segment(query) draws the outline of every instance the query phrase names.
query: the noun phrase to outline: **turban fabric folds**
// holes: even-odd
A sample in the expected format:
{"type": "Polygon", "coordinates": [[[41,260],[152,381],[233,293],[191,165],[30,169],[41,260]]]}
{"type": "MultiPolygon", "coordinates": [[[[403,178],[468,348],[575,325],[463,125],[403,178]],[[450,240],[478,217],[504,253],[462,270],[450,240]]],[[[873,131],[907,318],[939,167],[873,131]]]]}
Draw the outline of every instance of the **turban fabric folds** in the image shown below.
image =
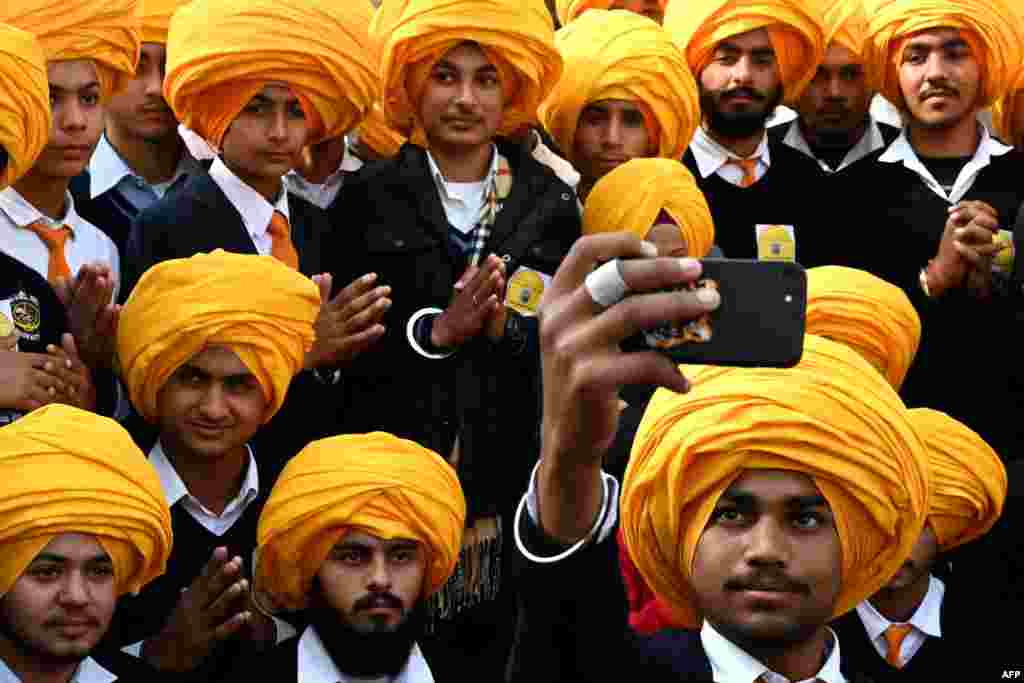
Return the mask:
{"type": "Polygon", "coordinates": [[[563,155],[573,156],[575,136],[580,116],[587,105],[600,100],[626,100],[637,104],[644,113],[649,139],[656,150],[652,156],[680,159],[700,122],[700,105],[697,85],[684,59],[667,33],[656,23],[633,12],[593,10],[557,32],[555,42],[565,64],[561,78],[537,111],[542,123],[558,144],[563,155]]]}
{"type": "Polygon", "coordinates": [[[498,135],[510,135],[535,122],[538,106],[562,72],[562,61],[553,44],[554,29],[552,20],[543,0],[395,0],[393,8],[387,2],[379,9],[371,27],[381,47],[380,73],[383,91],[383,109],[394,126],[400,130],[412,125],[411,142],[422,146],[426,144],[425,132],[419,119],[418,106],[434,65],[453,48],[467,42],[479,45],[498,72],[505,99],[502,122],[498,130],[498,135]]]}
{"type": "Polygon", "coordinates": [[[323,3],[312,0],[195,0],[181,7],[172,18],[168,40],[167,72],[163,93],[178,119],[216,148],[220,148],[225,132],[252,98],[269,84],[286,84],[298,98],[310,124],[309,145],[347,133],[363,119],[379,95],[373,53],[366,30],[371,10],[364,2],[339,2],[323,3]]]}
{"type": "MultiPolygon", "coordinates": [[[[566,26],[589,10],[595,9],[606,10],[613,9],[614,0],[556,0],[556,12],[560,23],[563,27],[566,26]]],[[[660,0],[659,3],[663,11],[668,4],[668,0],[660,0]]],[[[632,10],[632,8],[626,8],[625,9],[632,10]]]]}
{"type": "Polygon", "coordinates": [[[678,226],[687,245],[687,254],[697,259],[706,256],[714,242],[714,226],[708,203],[689,170],[677,159],[632,159],[617,167],[598,180],[587,197],[583,215],[583,234],[625,230],[637,234],[641,239],[645,238],[661,212],[667,213],[678,226]]]}
{"type": "Polygon", "coordinates": [[[0,21],[34,34],[42,48],[47,61],[91,60],[95,66],[100,87],[101,100],[105,102],[134,76],[140,54],[140,0],[73,0],[66,2],[51,0],[10,0],[0,12],[0,21]]]}
{"type": "Polygon", "coordinates": [[[989,531],[1000,516],[1007,493],[1008,482],[1006,470],[998,456],[980,436],[965,425],[943,413],[929,409],[911,409],[910,418],[924,442],[930,468],[931,503],[928,521],[935,532],[940,548],[946,551],[977,538],[989,531]]]}
{"type": "Polygon", "coordinates": [[[69,532],[94,536],[112,560],[119,594],[136,593],[151,580],[163,574],[173,544],[170,514],[156,471],[123,428],[113,420],[69,406],[55,404],[38,409],[0,430],[0,596],[5,595],[42,549],[55,537],[69,532]]]}
{"type": "Polygon", "coordinates": [[[259,521],[257,558],[254,577],[256,590],[284,609],[295,610],[305,608],[314,578],[332,548],[351,530],[360,530],[386,540],[405,539],[420,541],[426,552],[426,573],[422,597],[427,598],[447,582],[458,561],[466,515],[466,504],[455,470],[437,454],[411,441],[380,432],[367,434],[338,436],[312,442],[287,464],[271,492],[259,521]]]}
{"type": "Polygon", "coordinates": [[[167,44],[168,34],[171,17],[180,6],[185,4],[190,0],[142,0],[141,25],[141,42],[146,43],[152,43],[167,44]]]}
{"type": "Polygon", "coordinates": [[[828,338],[852,348],[880,372],[896,390],[900,389],[917,351],[921,335],[921,323],[918,314],[902,289],[865,271],[837,266],[825,266],[807,269],[808,290],[807,294],[806,333],[828,338]]]}
{"type": "Polygon", "coordinates": [[[0,146],[7,152],[7,164],[0,174],[0,189],[11,185],[29,170],[48,141],[52,123],[46,65],[42,49],[32,34],[0,23],[0,146]]]}
{"type": "Polygon", "coordinates": [[[790,369],[710,368],[692,381],[693,389],[683,396],[661,389],[653,397],[637,433],[623,485],[621,508],[623,538],[629,555],[654,593],[673,609],[677,625],[692,628],[699,624],[689,586],[696,548],[720,496],[747,469],[793,470],[810,476],[832,509],[841,549],[841,586],[834,612],[837,617],[881,588],[902,564],[921,534],[928,509],[927,465],[923,446],[900,399],[879,373],[849,348],[808,334],[801,363],[790,369]]]}
{"type": "MultiPolygon", "coordinates": [[[[834,43],[847,49],[859,58],[863,59],[868,27],[868,22],[863,0],[812,0],[812,6],[816,6],[822,18],[824,31],[824,42],[826,49],[834,43]]],[[[879,79],[873,74],[866,70],[866,80],[869,88],[874,89],[879,79]]]]}
{"type": "Polygon", "coordinates": [[[824,35],[820,15],[803,0],[682,0],[667,4],[664,26],[684,54],[695,76],[699,75],[711,61],[718,45],[723,41],[738,35],[766,28],[774,50],[786,101],[791,102],[795,100],[814,76],[825,50],[824,35]]]}
{"type": "MultiPolygon", "coordinates": [[[[1009,143],[1019,148],[1024,148],[1024,60],[1020,62],[1018,74],[1008,91],[1001,95],[993,104],[992,110],[993,122],[996,133],[1009,143]]],[[[1024,7],[1017,4],[1014,9],[1020,22],[1024,22],[1024,7]]]]}
{"type": "Polygon", "coordinates": [[[301,370],[306,352],[311,348],[314,339],[313,324],[319,312],[320,298],[317,286],[312,281],[273,257],[235,254],[216,249],[213,253],[162,262],[149,269],[137,283],[121,312],[117,336],[117,351],[122,373],[134,406],[149,422],[157,418],[157,394],[175,370],[207,346],[228,346],[258,379],[268,404],[265,423],[280,409],[292,378],[301,370]]]}
{"type": "Polygon", "coordinates": [[[982,75],[978,106],[985,108],[1010,89],[1024,59],[1024,31],[1021,20],[1011,8],[1009,0],[864,0],[869,20],[865,56],[870,71],[878,75],[881,95],[896,105],[905,102],[899,83],[899,69],[906,40],[923,31],[946,28],[958,30],[980,64],[982,75]]]}
{"type": "Polygon", "coordinates": [[[390,158],[397,155],[401,147],[407,140],[406,136],[400,131],[395,129],[378,104],[374,106],[358,128],[358,138],[364,144],[374,153],[382,158],[390,158]]]}

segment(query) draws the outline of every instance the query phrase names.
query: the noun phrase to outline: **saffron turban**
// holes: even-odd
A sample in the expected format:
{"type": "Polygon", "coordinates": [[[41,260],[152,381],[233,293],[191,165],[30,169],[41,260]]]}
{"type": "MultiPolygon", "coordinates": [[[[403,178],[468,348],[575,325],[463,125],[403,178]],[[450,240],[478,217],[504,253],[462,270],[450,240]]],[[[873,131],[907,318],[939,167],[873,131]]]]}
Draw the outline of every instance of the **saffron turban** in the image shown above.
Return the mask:
{"type": "MultiPolygon", "coordinates": [[[[556,0],[556,11],[560,24],[564,27],[582,15],[588,10],[594,9],[607,10],[612,9],[612,5],[615,4],[615,0],[556,0]]],[[[664,11],[668,4],[668,0],[660,0],[661,9],[664,11]]]]}
{"type": "Polygon", "coordinates": [[[852,348],[880,372],[896,390],[900,389],[917,351],[921,335],[921,322],[916,310],[902,289],[865,271],[837,266],[824,266],[807,269],[807,284],[806,332],[831,339],[852,348]]]}
{"type": "Polygon", "coordinates": [[[683,52],[694,74],[698,76],[711,61],[719,43],[735,36],[759,29],[767,29],[779,68],[786,102],[794,101],[813,78],[824,54],[825,48],[824,32],[820,15],[803,0],[680,0],[668,4],[663,25],[683,52]]]}
{"type": "Polygon", "coordinates": [[[615,168],[596,182],[587,198],[583,214],[583,234],[617,231],[629,231],[644,239],[663,210],[679,228],[686,243],[688,256],[699,258],[706,256],[714,242],[715,231],[709,206],[690,171],[679,160],[646,158],[631,160],[615,168]]]}
{"type": "Polygon", "coordinates": [[[621,504],[621,527],[627,551],[653,592],[674,610],[678,626],[695,627],[700,624],[691,597],[691,572],[696,548],[720,496],[746,469],[793,470],[810,476],[831,507],[841,548],[841,585],[833,616],[841,615],[882,587],[903,563],[921,534],[928,510],[927,462],[923,445],[896,393],[872,367],[852,350],[828,340],[807,335],[803,359],[795,368],[715,368],[693,381],[693,389],[683,396],[661,389],[653,397],[638,430],[623,484],[621,504]]]}
{"type": "Polygon", "coordinates": [[[141,25],[141,39],[143,43],[153,43],[166,44],[168,40],[168,34],[171,18],[177,9],[187,3],[190,0],[142,0],[141,25]]]}
{"type": "Polygon", "coordinates": [[[891,102],[898,105],[904,101],[899,82],[899,69],[906,40],[919,32],[942,28],[958,29],[982,68],[981,86],[978,105],[985,108],[1010,89],[1024,59],[1024,33],[1020,19],[1007,0],[864,0],[869,20],[865,57],[869,70],[880,77],[880,93],[891,102]]]}
{"type": "Polygon", "coordinates": [[[656,156],[680,159],[688,146],[700,121],[700,103],[697,85],[685,61],[667,33],[653,21],[632,12],[593,10],[557,32],[555,42],[565,64],[562,76],[538,110],[539,118],[565,155],[573,155],[575,137],[580,116],[586,106],[597,101],[613,99],[637,103],[643,111],[649,137],[657,149],[656,156]]]}
{"type": "MultiPolygon", "coordinates": [[[[823,20],[824,42],[826,49],[834,43],[847,49],[862,59],[867,38],[868,23],[863,0],[812,0],[812,6],[816,6],[823,20]]],[[[877,81],[873,74],[867,73],[867,81],[873,89],[877,81]]]]}
{"type": "Polygon", "coordinates": [[[998,135],[1011,145],[1020,148],[1024,148],[1024,77],[1022,77],[1016,88],[1007,93],[994,103],[992,110],[994,128],[998,135]]]}
{"type": "Polygon", "coordinates": [[[309,145],[343,135],[358,125],[379,95],[374,55],[366,30],[371,9],[363,2],[319,2],[315,0],[194,0],[180,8],[171,19],[164,95],[180,122],[219,149],[227,129],[252,98],[269,84],[286,84],[299,100],[310,125],[309,145]]]}
{"type": "Polygon", "coordinates": [[[407,139],[403,133],[395,129],[385,115],[379,105],[374,105],[367,117],[358,128],[359,140],[373,152],[382,158],[390,158],[396,156],[407,139]]]}
{"type": "Polygon", "coordinates": [[[943,413],[929,409],[914,409],[909,411],[911,420],[923,440],[930,465],[931,504],[928,521],[934,530],[941,549],[947,551],[977,538],[988,532],[999,518],[1007,494],[1008,480],[1005,468],[997,454],[977,433],[958,421],[943,413]]]}
{"type": "Polygon", "coordinates": [[[314,578],[331,550],[350,530],[357,529],[386,540],[405,539],[420,541],[426,551],[426,572],[422,598],[429,597],[445,584],[458,562],[466,515],[466,502],[455,471],[442,457],[418,444],[381,432],[338,436],[312,442],[288,462],[270,494],[259,521],[255,584],[257,592],[268,597],[276,607],[294,610],[305,608],[314,578]]]}
{"type": "Polygon", "coordinates": [[[93,535],[111,558],[119,594],[137,593],[144,585],[164,573],[172,545],[171,515],[155,470],[125,430],[113,420],[69,406],[54,404],[37,410],[0,429],[0,596],[5,595],[44,547],[55,537],[67,533],[93,535]]]}
{"type": "Polygon", "coordinates": [[[0,169],[0,189],[12,184],[28,171],[47,144],[52,123],[45,56],[33,34],[0,23],[0,145],[8,155],[6,168],[0,169]]]}
{"type": "Polygon", "coordinates": [[[379,42],[382,52],[380,68],[383,92],[383,108],[393,125],[400,129],[412,124],[411,142],[423,146],[426,141],[418,105],[434,65],[450,50],[466,42],[478,44],[498,73],[506,101],[498,135],[511,135],[536,122],[537,107],[562,73],[562,60],[553,44],[554,30],[551,16],[542,0],[388,0],[378,11],[371,29],[379,42]]]}
{"type": "Polygon", "coordinates": [[[134,406],[150,422],[157,417],[157,395],[170,376],[183,364],[210,345],[230,348],[259,381],[268,405],[264,423],[280,409],[292,378],[302,369],[305,353],[311,348],[314,337],[313,324],[321,307],[318,288],[312,281],[273,257],[236,254],[220,251],[162,262],[149,269],[135,286],[121,312],[117,335],[117,351],[123,378],[134,406]]]}
{"type": "Polygon", "coordinates": [[[91,60],[95,66],[102,101],[106,101],[134,77],[140,54],[140,0],[73,0],[66,2],[51,0],[9,0],[0,11],[0,21],[34,34],[38,40],[47,61],[91,60]]]}

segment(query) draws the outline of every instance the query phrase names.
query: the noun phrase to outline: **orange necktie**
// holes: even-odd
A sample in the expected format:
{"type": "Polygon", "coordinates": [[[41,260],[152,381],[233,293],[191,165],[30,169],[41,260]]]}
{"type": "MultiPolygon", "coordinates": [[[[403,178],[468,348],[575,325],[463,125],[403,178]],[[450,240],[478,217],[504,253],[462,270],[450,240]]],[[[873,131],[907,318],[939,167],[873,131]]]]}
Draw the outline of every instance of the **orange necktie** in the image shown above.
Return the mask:
{"type": "Polygon", "coordinates": [[[727,163],[738,167],[743,171],[743,176],[739,184],[740,187],[747,188],[753,185],[757,179],[756,173],[759,157],[740,159],[730,159],[727,163]]]}
{"type": "Polygon", "coordinates": [[[899,657],[902,643],[906,636],[912,631],[913,627],[909,624],[893,624],[883,633],[887,643],[887,652],[886,661],[891,665],[897,668],[902,668],[899,657]]]}
{"type": "Polygon", "coordinates": [[[280,211],[275,211],[270,222],[268,231],[272,238],[272,246],[271,255],[292,268],[298,270],[299,258],[290,236],[290,226],[287,218],[280,211]]]}
{"type": "Polygon", "coordinates": [[[69,226],[50,227],[41,220],[23,227],[35,233],[45,244],[49,253],[48,268],[48,279],[51,284],[56,284],[58,278],[70,278],[71,274],[64,250],[65,243],[73,233],[69,226]]]}

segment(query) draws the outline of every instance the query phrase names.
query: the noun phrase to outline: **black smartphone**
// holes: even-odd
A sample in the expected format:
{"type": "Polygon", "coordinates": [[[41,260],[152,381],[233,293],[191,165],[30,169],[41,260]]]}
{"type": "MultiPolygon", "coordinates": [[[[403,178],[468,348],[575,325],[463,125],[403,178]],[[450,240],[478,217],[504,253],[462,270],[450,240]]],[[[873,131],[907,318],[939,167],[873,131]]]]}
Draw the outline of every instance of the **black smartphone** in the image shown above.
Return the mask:
{"type": "Polygon", "coordinates": [[[676,363],[749,367],[793,367],[802,356],[805,327],[807,284],[805,270],[800,265],[790,262],[719,259],[704,259],[701,278],[680,289],[715,288],[720,292],[722,303],[718,309],[695,320],[666,322],[627,341],[626,350],[654,350],[668,354],[676,363]]]}

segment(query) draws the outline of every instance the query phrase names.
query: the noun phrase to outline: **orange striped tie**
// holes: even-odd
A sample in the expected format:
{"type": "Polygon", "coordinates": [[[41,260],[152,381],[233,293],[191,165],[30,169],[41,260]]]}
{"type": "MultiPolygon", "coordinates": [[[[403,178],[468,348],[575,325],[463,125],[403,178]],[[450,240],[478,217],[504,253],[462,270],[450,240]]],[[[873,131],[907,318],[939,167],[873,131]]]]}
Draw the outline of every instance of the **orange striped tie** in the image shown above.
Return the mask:
{"type": "Polygon", "coordinates": [[[51,284],[56,284],[58,278],[71,278],[71,273],[66,257],[64,248],[68,239],[73,236],[73,232],[69,226],[50,227],[42,220],[22,227],[35,233],[45,244],[49,253],[48,268],[48,279],[51,284]]]}
{"type": "Polygon", "coordinates": [[[897,668],[902,668],[903,664],[900,661],[900,650],[903,641],[913,628],[910,624],[893,624],[883,633],[887,643],[887,652],[886,661],[891,665],[897,668]]]}
{"type": "Polygon", "coordinates": [[[737,159],[730,159],[727,163],[738,167],[743,171],[743,176],[739,183],[739,187],[747,188],[753,185],[757,179],[756,173],[757,167],[760,157],[737,159]]]}
{"type": "Polygon", "coordinates": [[[280,211],[275,211],[269,224],[268,231],[272,238],[272,246],[271,255],[292,268],[298,270],[299,262],[299,257],[290,236],[290,226],[287,218],[280,211]]]}

